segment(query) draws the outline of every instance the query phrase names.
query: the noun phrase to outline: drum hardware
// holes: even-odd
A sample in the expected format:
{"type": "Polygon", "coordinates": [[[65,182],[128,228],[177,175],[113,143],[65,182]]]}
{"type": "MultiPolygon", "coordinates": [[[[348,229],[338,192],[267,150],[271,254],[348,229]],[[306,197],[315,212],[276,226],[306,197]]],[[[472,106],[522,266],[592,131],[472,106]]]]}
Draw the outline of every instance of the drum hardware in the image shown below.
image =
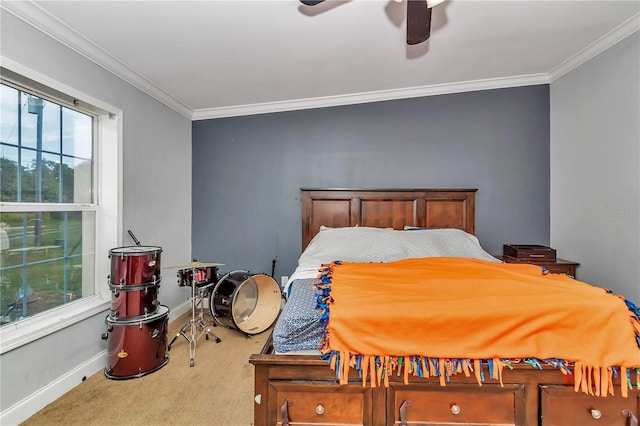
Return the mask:
{"type": "Polygon", "coordinates": [[[224,266],[224,264],[218,263],[206,263],[200,262],[194,259],[193,261],[187,264],[170,266],[165,267],[162,269],[176,269],[180,270],[191,269],[201,269],[209,267],[215,267],[224,266]]]}
{"type": "Polygon", "coordinates": [[[108,284],[109,288],[113,291],[131,291],[146,290],[150,287],[154,287],[159,288],[160,286],[161,278],[156,279],[153,275],[152,281],[144,283],[127,285],[128,284],[115,284],[109,281],[108,284]]]}
{"type": "Polygon", "coordinates": [[[141,244],[140,242],[135,236],[131,230],[129,230],[127,231],[130,236],[136,245],[137,246],[141,246],[141,244]]]}
{"type": "MultiPolygon", "coordinates": [[[[217,266],[222,266],[222,264],[214,263],[203,263],[193,260],[190,264],[167,267],[168,269],[175,268],[180,269],[177,276],[188,276],[187,272],[190,272],[191,302],[191,318],[172,339],[168,346],[169,352],[173,344],[178,337],[182,336],[189,342],[190,360],[190,367],[194,367],[195,363],[195,353],[197,341],[204,335],[207,341],[211,335],[217,344],[222,340],[212,332],[210,328],[206,325],[204,318],[203,300],[208,294],[215,281],[203,280],[209,272],[213,276],[217,275],[217,266]],[[208,268],[215,268],[211,272],[208,268]],[[190,266],[187,268],[182,268],[185,266],[190,266]]],[[[213,326],[217,325],[212,322],[213,326]]]]}
{"type": "Polygon", "coordinates": [[[275,321],[280,312],[281,302],[281,292],[280,287],[273,278],[265,274],[251,274],[247,271],[237,270],[223,276],[214,287],[209,299],[210,311],[214,321],[225,327],[236,330],[248,338],[252,335],[258,334],[269,328],[275,321]]]}
{"type": "Polygon", "coordinates": [[[278,234],[278,230],[276,229],[275,241],[274,254],[272,261],[271,276],[271,278],[274,278],[275,273],[275,269],[277,260],[277,252],[278,234]]]}

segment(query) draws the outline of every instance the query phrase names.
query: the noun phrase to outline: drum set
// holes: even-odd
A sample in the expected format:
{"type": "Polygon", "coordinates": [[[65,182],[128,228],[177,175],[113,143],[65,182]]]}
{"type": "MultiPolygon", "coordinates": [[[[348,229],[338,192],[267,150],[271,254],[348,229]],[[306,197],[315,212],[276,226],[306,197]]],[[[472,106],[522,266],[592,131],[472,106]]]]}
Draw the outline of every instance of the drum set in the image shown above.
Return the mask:
{"type": "Polygon", "coordinates": [[[193,261],[187,264],[166,267],[162,269],[177,269],[178,286],[190,288],[191,316],[167,346],[167,336],[169,308],[158,301],[161,276],[161,247],[143,246],[134,238],[137,245],[110,249],[111,272],[107,279],[111,293],[111,312],[106,318],[107,331],[101,337],[108,342],[108,364],[104,371],[106,377],[112,379],[128,379],[144,376],[162,368],[169,360],[168,352],[178,337],[182,336],[189,342],[190,366],[194,366],[197,341],[204,335],[208,341],[211,336],[218,344],[222,340],[212,332],[208,324],[219,325],[238,331],[247,337],[263,332],[275,322],[281,307],[281,289],[272,277],[264,274],[253,274],[243,270],[237,270],[219,277],[218,268],[224,264],[193,261]],[[212,320],[205,321],[205,301],[207,301],[212,320]]]}
{"type": "Polygon", "coordinates": [[[194,366],[197,341],[204,335],[208,341],[211,335],[218,344],[222,340],[212,332],[204,318],[204,302],[208,299],[209,311],[213,321],[209,322],[214,326],[220,325],[237,331],[248,337],[263,332],[273,324],[279,314],[281,303],[281,293],[279,285],[273,278],[264,274],[250,274],[249,271],[238,270],[225,274],[220,278],[217,268],[224,265],[217,263],[204,263],[194,260],[188,264],[167,267],[167,269],[177,269],[178,286],[191,287],[191,318],[174,337],[167,347],[169,351],[177,338],[183,336],[190,344],[190,367],[194,366]]]}

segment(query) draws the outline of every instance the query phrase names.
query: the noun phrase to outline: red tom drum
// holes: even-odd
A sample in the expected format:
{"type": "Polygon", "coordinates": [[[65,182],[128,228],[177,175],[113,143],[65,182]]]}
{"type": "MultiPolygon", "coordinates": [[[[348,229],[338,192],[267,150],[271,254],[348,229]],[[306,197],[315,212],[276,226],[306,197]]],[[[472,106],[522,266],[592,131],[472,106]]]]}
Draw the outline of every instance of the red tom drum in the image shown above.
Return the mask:
{"type": "Polygon", "coordinates": [[[147,284],[151,283],[155,284],[160,281],[161,256],[162,248],[151,246],[129,246],[116,248],[109,250],[109,257],[111,260],[111,273],[109,277],[109,282],[116,286],[123,286],[147,284]]]}
{"type": "Polygon", "coordinates": [[[107,350],[108,364],[104,371],[105,376],[110,379],[127,379],[141,377],[156,371],[168,363],[169,357],[166,353],[167,347],[167,336],[169,307],[160,305],[157,313],[146,318],[140,319],[127,318],[115,319],[110,314],[106,317],[108,346],[107,350]]]}
{"type": "Polygon", "coordinates": [[[112,295],[111,300],[111,317],[115,319],[129,317],[147,316],[157,312],[159,303],[158,298],[159,285],[149,284],[138,286],[127,286],[121,287],[110,284],[111,291],[112,295]]]}

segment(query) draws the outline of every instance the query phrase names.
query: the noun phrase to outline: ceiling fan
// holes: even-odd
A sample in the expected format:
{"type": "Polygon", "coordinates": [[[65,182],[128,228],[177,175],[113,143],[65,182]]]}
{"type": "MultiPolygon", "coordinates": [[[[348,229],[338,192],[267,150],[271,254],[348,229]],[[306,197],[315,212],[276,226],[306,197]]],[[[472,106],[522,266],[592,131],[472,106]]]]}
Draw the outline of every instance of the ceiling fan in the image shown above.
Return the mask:
{"type": "MultiPolygon", "coordinates": [[[[432,8],[446,0],[405,0],[407,5],[406,43],[410,45],[420,44],[425,41],[430,37],[431,21],[432,8]]],[[[314,6],[326,0],[298,0],[302,3],[309,6],[314,6]]],[[[403,0],[394,0],[399,2],[403,0]]]]}

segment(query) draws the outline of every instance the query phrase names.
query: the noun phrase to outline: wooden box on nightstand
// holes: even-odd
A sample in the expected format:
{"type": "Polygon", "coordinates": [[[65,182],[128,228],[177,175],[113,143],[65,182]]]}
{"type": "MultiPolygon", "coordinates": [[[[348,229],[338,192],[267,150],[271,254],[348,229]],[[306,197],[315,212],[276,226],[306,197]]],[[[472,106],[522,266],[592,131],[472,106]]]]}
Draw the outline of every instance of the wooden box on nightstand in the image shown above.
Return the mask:
{"type": "Polygon", "coordinates": [[[502,260],[506,263],[528,263],[543,266],[552,273],[563,273],[571,276],[575,278],[576,276],[576,269],[579,263],[559,258],[553,259],[520,259],[509,256],[496,256],[497,258],[502,260]]]}

